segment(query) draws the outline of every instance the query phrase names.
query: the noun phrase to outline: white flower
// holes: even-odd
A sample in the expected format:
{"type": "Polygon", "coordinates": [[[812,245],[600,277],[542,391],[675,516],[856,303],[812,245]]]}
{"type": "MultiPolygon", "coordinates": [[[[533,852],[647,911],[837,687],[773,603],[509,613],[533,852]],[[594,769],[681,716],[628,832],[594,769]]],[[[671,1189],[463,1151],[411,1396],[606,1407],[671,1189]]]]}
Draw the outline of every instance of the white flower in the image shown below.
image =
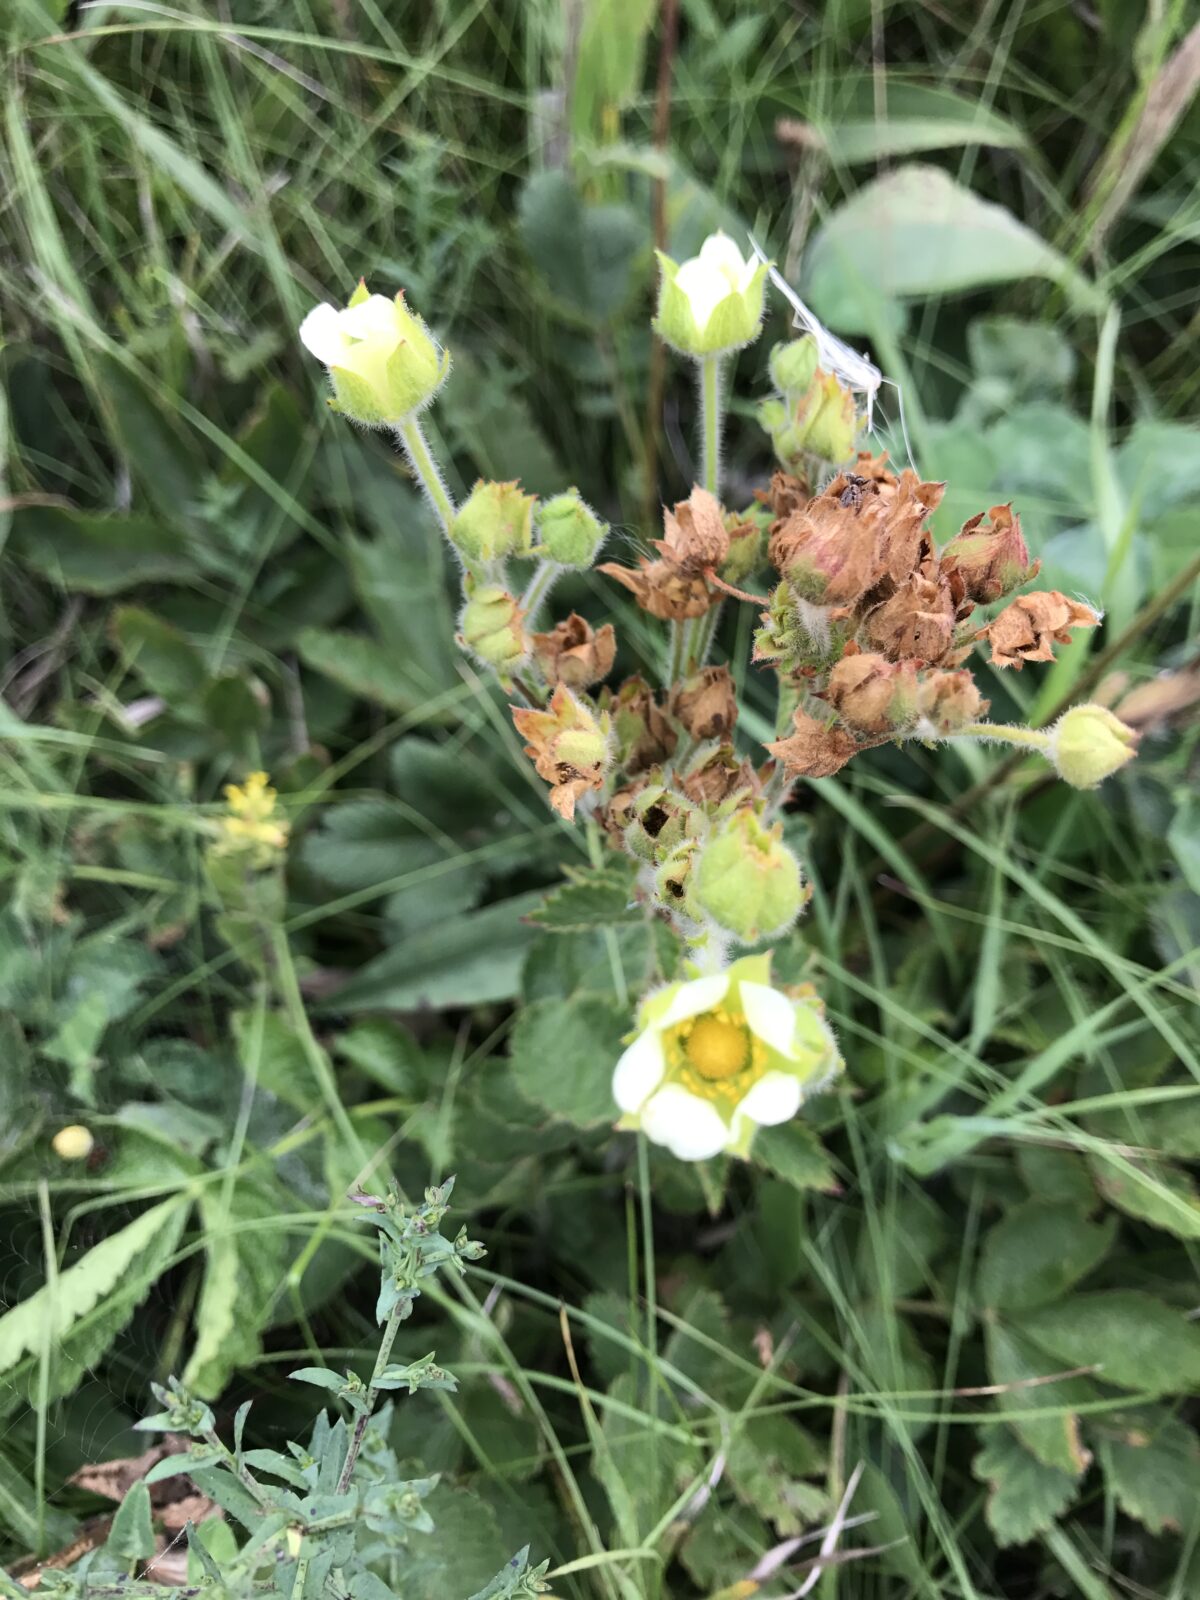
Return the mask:
{"type": "Polygon", "coordinates": [[[440,351],[421,319],[408,309],[401,292],[393,299],[370,293],[361,281],[347,307],[340,310],[327,302],[312,309],[302,323],[298,335],[307,349],[328,368],[335,392],[335,408],[368,427],[390,425],[403,420],[428,402],[448,373],[449,357],[440,351]]]}
{"type": "Polygon", "coordinates": [[[769,983],[770,955],[744,957],[725,972],[674,983],[648,997],[639,1008],[638,1030],[614,1069],[613,1096],[624,1115],[618,1126],[641,1129],[652,1142],[665,1146],[682,1160],[706,1160],[723,1151],[746,1156],[756,1127],[783,1123],[795,1115],[805,1095],[827,1082],[843,1067],[835,1041],[814,998],[789,996],[769,983]]]}
{"type": "Polygon", "coordinates": [[[696,357],[741,348],[757,337],[763,314],[766,265],[756,260],[745,260],[734,240],[718,232],[707,237],[697,256],[678,264],[660,252],[661,281],[655,327],[662,337],[683,353],[696,357]]]}

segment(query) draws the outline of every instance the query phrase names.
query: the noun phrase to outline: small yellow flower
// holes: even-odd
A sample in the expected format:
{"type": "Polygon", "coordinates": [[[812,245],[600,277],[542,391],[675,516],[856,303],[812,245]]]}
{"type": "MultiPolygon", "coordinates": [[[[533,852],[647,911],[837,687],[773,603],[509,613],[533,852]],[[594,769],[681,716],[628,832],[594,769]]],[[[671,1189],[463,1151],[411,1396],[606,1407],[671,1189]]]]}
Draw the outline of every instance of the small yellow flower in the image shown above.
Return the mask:
{"type": "Polygon", "coordinates": [[[249,774],[242,785],[230,784],[224,790],[230,813],[219,821],[221,837],[217,847],[222,853],[249,852],[256,866],[267,866],[286,849],[289,833],[289,823],[276,817],[277,792],[269,783],[265,772],[257,771],[249,774]]]}

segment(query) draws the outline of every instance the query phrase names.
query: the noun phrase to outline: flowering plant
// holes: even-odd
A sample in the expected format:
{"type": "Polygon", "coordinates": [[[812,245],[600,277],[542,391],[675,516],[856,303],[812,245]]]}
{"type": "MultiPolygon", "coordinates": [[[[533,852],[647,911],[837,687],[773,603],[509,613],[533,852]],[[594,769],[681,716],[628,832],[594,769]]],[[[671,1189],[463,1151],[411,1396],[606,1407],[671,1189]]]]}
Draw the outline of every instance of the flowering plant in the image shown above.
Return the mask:
{"type": "Polygon", "coordinates": [[[1133,757],[1134,734],[1102,707],[1074,706],[1048,731],[994,723],[967,661],[980,648],[1002,670],[1053,659],[1053,646],[1101,620],[1093,607],[1055,591],[1018,593],[1038,573],[1012,505],[981,511],[939,550],[929,527],[947,486],[859,447],[866,420],[852,391],[821,365],[811,336],[775,348],[769,365],[776,391],[759,409],[779,466],[745,505],[724,504],[721,474],[724,358],[759,335],[767,270],[719,233],[682,265],[663,257],[655,329],[699,369],[702,420],[699,482],[664,512],[661,533],[636,563],[596,562],[608,529],[573,489],[540,504],[515,483],[480,482],[457,508],[444,486],[417,417],[443,378],[448,360],[406,305],[359,289],[344,312],[319,306],[300,330],[308,348],[329,367],[336,410],[393,430],[463,569],[458,643],[509,697],[514,725],[559,817],[587,826],[597,891],[612,886],[601,857],[605,846],[630,861],[634,901],[676,938],[662,985],[641,997],[624,1053],[605,1063],[620,1121],[685,1160],[749,1154],[756,1128],[785,1122],[842,1068],[838,1048],[812,986],[773,986],[770,953],[803,911],[811,892],[782,822],[797,781],[833,776],[863,751],[896,741],[995,740],[1041,752],[1073,786],[1093,787],[1133,757]],[[637,673],[608,685],[619,648],[613,625],[572,614],[548,624],[542,613],[560,575],[594,565],[664,629],[660,685],[637,673]],[[729,603],[759,612],[751,662],[777,682],[775,736],[757,760],[738,735],[739,695],[729,663],[713,659],[718,620],[729,603]],[[731,960],[736,946],[769,947],[731,960]],[[769,571],[765,595],[748,586],[769,571]]]}

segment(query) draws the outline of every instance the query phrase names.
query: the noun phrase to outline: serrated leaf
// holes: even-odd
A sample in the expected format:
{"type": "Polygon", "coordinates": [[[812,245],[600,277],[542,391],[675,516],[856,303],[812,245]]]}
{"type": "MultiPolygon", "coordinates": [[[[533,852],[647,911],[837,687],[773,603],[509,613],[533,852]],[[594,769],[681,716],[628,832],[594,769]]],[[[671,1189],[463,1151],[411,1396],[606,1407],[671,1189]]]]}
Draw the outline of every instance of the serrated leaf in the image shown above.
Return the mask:
{"type": "Polygon", "coordinates": [[[1077,1493],[1078,1480],[1075,1476],[1039,1462],[1005,1429],[997,1428],[972,1463],[972,1472],[977,1479],[988,1483],[990,1490],[986,1511],[987,1522],[1001,1546],[1024,1543],[1051,1526],[1072,1501],[1077,1493]]]}
{"type": "Polygon", "coordinates": [[[117,608],[113,614],[111,626],[113,636],[125,663],[142,681],[150,692],[161,696],[168,704],[176,705],[193,697],[201,691],[207,679],[205,663],[199,651],[177,628],[142,607],[129,605],[117,608]]]}
{"type": "Polygon", "coordinates": [[[751,1148],[751,1159],[798,1189],[814,1189],[826,1192],[837,1192],[838,1185],[829,1154],[812,1128],[805,1122],[794,1119],[788,1123],[761,1128],[756,1132],[751,1148]]]}
{"type": "Polygon", "coordinates": [[[1072,1204],[1048,1204],[1033,1198],[1013,1209],[988,1232],[983,1244],[977,1282],[977,1294],[982,1305],[1007,1311],[1019,1311],[1057,1300],[1098,1265],[1112,1246],[1117,1222],[1111,1217],[1103,1226],[1090,1222],[1072,1204]]]}
{"type": "Polygon", "coordinates": [[[1200,1239],[1200,1189],[1191,1175],[1182,1168],[1170,1162],[1127,1156],[1118,1163],[1101,1150],[1090,1156],[1090,1165],[1100,1193],[1111,1203],[1127,1214],[1185,1239],[1200,1239]]]}
{"type": "Polygon", "coordinates": [[[820,1473],[824,1465],[824,1453],[815,1439],[792,1418],[781,1414],[747,1419],[737,1431],[728,1450],[728,1475],[735,1492],[786,1538],[819,1521],[829,1507],[828,1497],[819,1484],[803,1481],[820,1473]]]}
{"type": "Polygon", "coordinates": [[[567,933],[581,932],[591,928],[637,923],[644,920],[645,910],[631,901],[632,879],[628,872],[615,867],[607,866],[585,870],[568,869],[568,881],[552,890],[540,907],[530,914],[528,921],[546,930],[567,933]]]}
{"type": "Polygon", "coordinates": [[[1200,1328],[1172,1307],[1144,1292],[1129,1290],[1114,1290],[1073,1296],[1026,1313],[1016,1323],[1017,1328],[1070,1367],[1096,1365],[1101,1381],[1134,1390],[1192,1391],[1200,1387],[1200,1328]]]}
{"type": "Polygon", "coordinates": [[[1197,1506],[1200,1502],[1200,1442],[1194,1430],[1162,1408],[1146,1407],[1129,1413],[1111,1414],[1100,1420],[1101,1439],[1096,1446],[1110,1486],[1122,1510],[1142,1523],[1155,1535],[1167,1528],[1179,1531],[1194,1526],[1197,1506]]]}
{"type": "Polygon", "coordinates": [[[613,1122],[618,1114],[612,1095],[612,1073],[622,1050],[622,1036],[629,1028],[631,1019],[628,1007],[605,995],[580,993],[569,998],[540,1001],[525,1007],[519,1015],[510,1040],[510,1059],[515,1082],[524,1095],[554,1115],[584,1129],[613,1122]]]}
{"type": "Polygon", "coordinates": [[[1077,1407],[1096,1396],[1096,1388],[1081,1377],[1040,1382],[1054,1371],[1054,1362],[1005,1326],[992,1321],[987,1328],[988,1371],[991,1382],[1003,1390],[996,1397],[998,1408],[1008,1414],[1008,1421],[1025,1447],[1043,1464],[1074,1474],[1084,1471],[1091,1457],[1082,1445],[1077,1407]]]}
{"type": "Polygon", "coordinates": [[[189,1210],[190,1196],[181,1192],[152,1207],[92,1248],[83,1258],[59,1274],[53,1286],[44,1286],[0,1318],[0,1414],[9,1411],[25,1397],[25,1383],[38,1365],[44,1342],[51,1345],[49,1392],[51,1399],[70,1392],[120,1333],[173,1254],[189,1210]]]}
{"type": "Polygon", "coordinates": [[[231,1013],[230,1026],[244,1074],[258,1086],[302,1112],[311,1112],[319,1102],[320,1090],[303,1041],[282,1013],[254,1008],[231,1013]]]}
{"type": "Polygon", "coordinates": [[[282,1192],[245,1178],[237,1182],[227,1200],[217,1188],[203,1190],[199,1206],[204,1224],[206,1264],[196,1315],[197,1339],[181,1381],[199,1399],[217,1399],[238,1367],[252,1364],[262,1352],[262,1333],[287,1262],[287,1235],[276,1221],[286,1202],[282,1192]]]}

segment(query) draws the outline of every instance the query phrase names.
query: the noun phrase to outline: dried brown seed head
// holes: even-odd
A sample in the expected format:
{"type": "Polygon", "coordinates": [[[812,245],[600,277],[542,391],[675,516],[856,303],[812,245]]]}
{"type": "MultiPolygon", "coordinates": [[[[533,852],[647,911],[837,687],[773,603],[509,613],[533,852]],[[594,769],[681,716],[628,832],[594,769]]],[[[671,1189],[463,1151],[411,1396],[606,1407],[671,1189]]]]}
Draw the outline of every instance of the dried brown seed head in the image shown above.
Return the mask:
{"type": "Polygon", "coordinates": [[[1050,661],[1054,660],[1052,643],[1069,643],[1072,628],[1097,626],[1101,615],[1084,603],[1073,600],[1057,591],[1040,591],[1018,598],[1003,609],[984,631],[991,647],[991,659],[996,666],[1021,668],[1026,661],[1050,661]]]}
{"type": "Polygon", "coordinates": [[[726,666],[708,666],[672,687],[668,702],[668,711],[696,741],[727,739],[732,733],[737,717],[737,706],[733,682],[726,666]]]}
{"type": "Polygon", "coordinates": [[[611,670],[615,659],[616,641],[612,624],[604,624],[597,630],[575,612],[548,632],[532,634],[532,640],[535,656],[550,684],[562,683],[571,690],[584,689],[604,679],[611,670]]]}
{"type": "Polygon", "coordinates": [[[825,777],[835,774],[858,752],[859,746],[844,728],[819,721],[798,709],[793,718],[793,733],[789,737],[767,745],[769,752],[782,762],[788,777],[825,777]]]}

